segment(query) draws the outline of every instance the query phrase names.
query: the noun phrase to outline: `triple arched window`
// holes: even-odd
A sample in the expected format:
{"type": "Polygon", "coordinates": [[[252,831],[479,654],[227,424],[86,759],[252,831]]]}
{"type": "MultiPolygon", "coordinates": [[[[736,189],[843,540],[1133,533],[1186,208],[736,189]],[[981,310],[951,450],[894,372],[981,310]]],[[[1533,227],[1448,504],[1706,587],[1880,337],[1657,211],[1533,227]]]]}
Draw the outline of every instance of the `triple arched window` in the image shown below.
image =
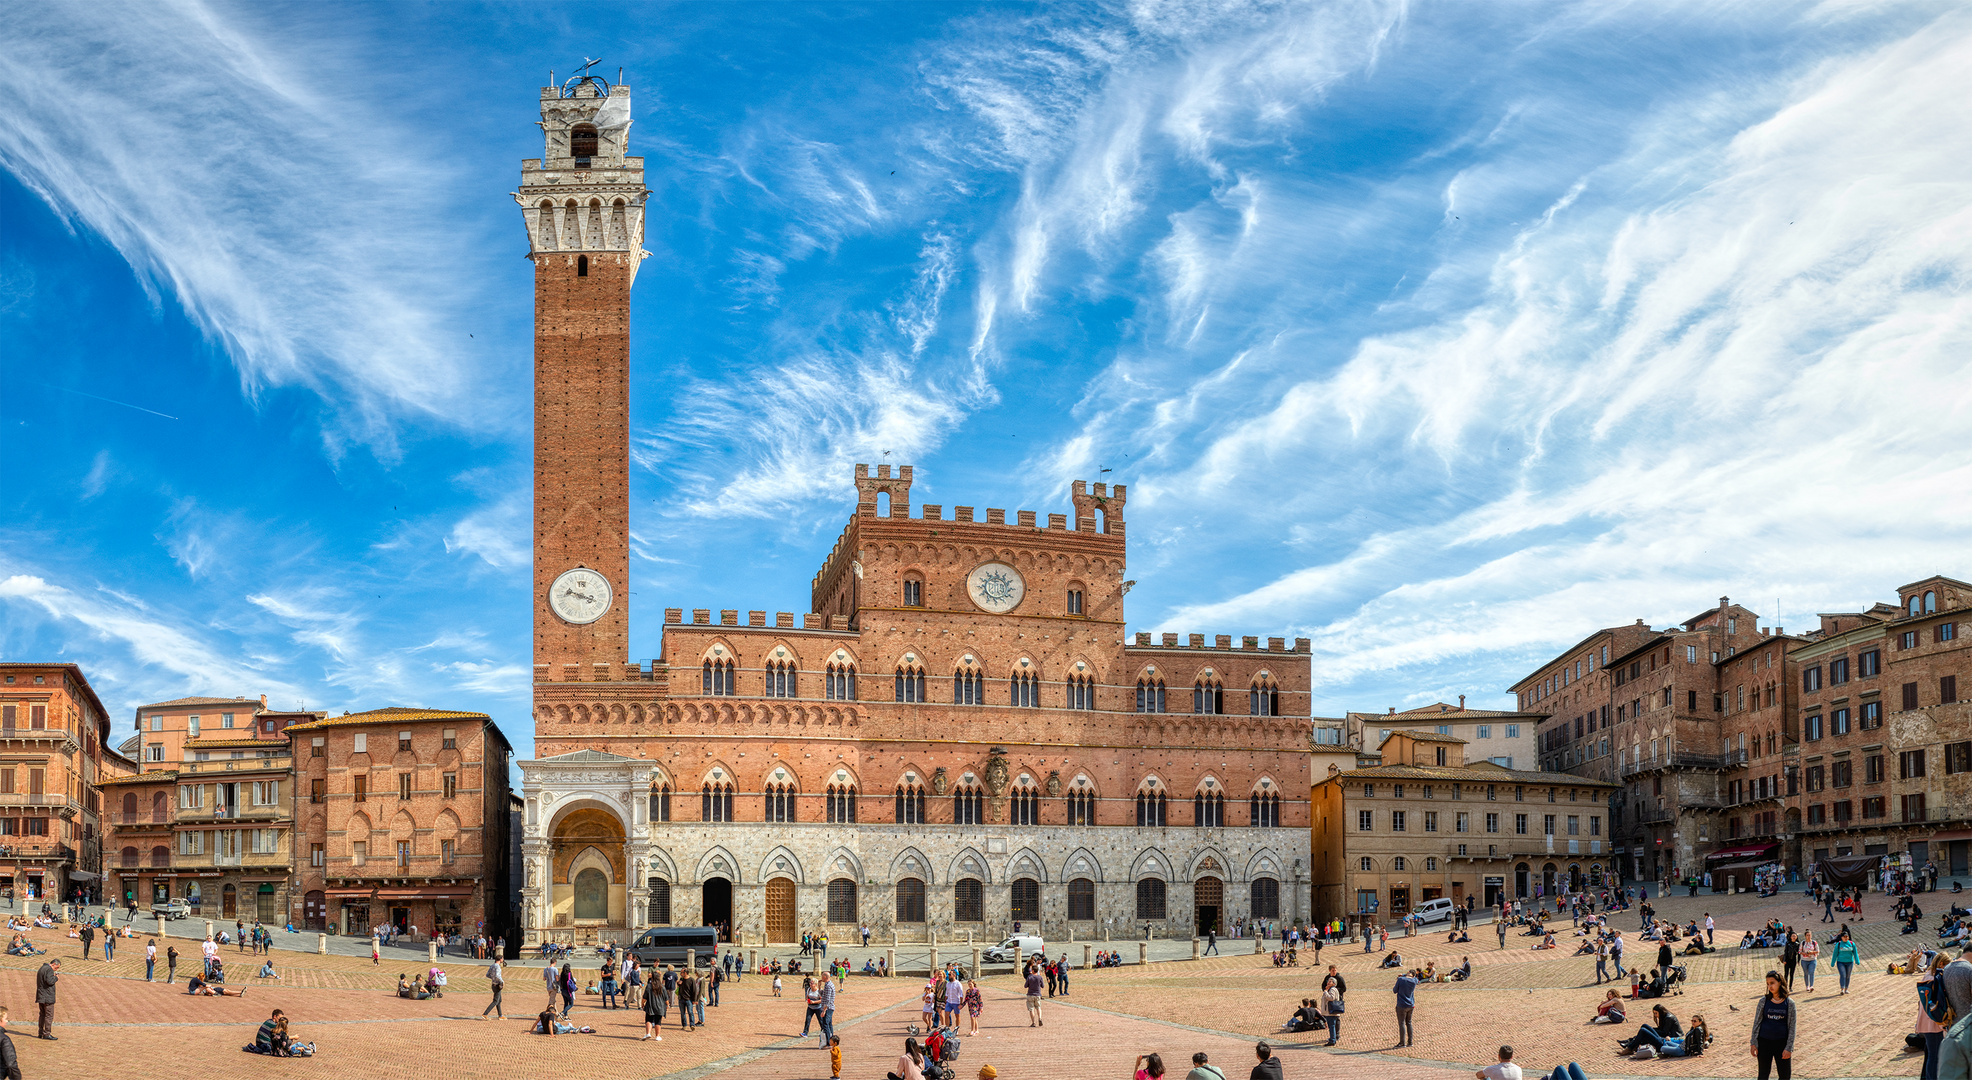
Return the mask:
{"type": "Polygon", "coordinates": [[[1208,676],[1200,679],[1194,684],[1194,714],[1223,714],[1223,687],[1215,677],[1208,676]]]}
{"type": "Polygon", "coordinates": [[[1250,798],[1250,824],[1255,827],[1280,827],[1280,801],[1277,793],[1255,791],[1250,798]]]}
{"type": "Polygon", "coordinates": [[[925,791],[921,785],[899,785],[896,790],[895,801],[895,822],[901,824],[924,824],[928,821],[925,791]]]}
{"type": "Polygon", "coordinates": [[[901,666],[896,669],[895,682],[895,698],[896,702],[920,703],[928,700],[925,672],[920,668],[908,666],[901,666]]]}
{"type": "Polygon", "coordinates": [[[770,783],[767,787],[765,795],[765,821],[780,823],[796,821],[796,798],[795,789],[792,784],[770,783]]]}
{"type": "Polygon", "coordinates": [[[1224,826],[1224,799],[1222,791],[1201,789],[1194,794],[1194,826],[1215,828],[1224,826]]]}
{"type": "Polygon", "coordinates": [[[826,699],[831,700],[856,700],[855,670],[853,665],[830,663],[826,669],[826,699]]]}
{"type": "Polygon", "coordinates": [[[961,669],[954,673],[954,703],[964,705],[984,705],[984,686],[983,673],[975,669],[961,669]]]}
{"type": "Polygon", "coordinates": [[[1067,708],[1079,710],[1095,710],[1095,681],[1092,675],[1070,674],[1067,683],[1067,708]]]}
{"type": "Polygon", "coordinates": [[[702,693],[706,695],[731,696],[736,693],[734,675],[734,662],[730,659],[707,659],[703,665],[702,682],[702,693]]]}
{"type": "Polygon", "coordinates": [[[1066,799],[1067,825],[1096,825],[1095,794],[1091,789],[1079,788],[1069,790],[1066,799]]]}
{"type": "Polygon", "coordinates": [[[1162,790],[1140,790],[1136,798],[1136,822],[1139,827],[1151,827],[1167,825],[1167,800],[1162,790]]]}
{"type": "Polygon", "coordinates": [[[1140,678],[1136,685],[1136,711],[1140,713],[1166,713],[1166,687],[1161,679],[1140,678]]]}
{"type": "Polygon", "coordinates": [[[985,824],[985,806],[983,788],[971,785],[962,785],[955,789],[953,797],[954,824],[969,825],[985,824]]]}
{"type": "Polygon", "coordinates": [[[1037,675],[1029,672],[1016,672],[1010,678],[1010,704],[1016,707],[1039,707],[1039,680],[1037,675]]]}
{"type": "Polygon", "coordinates": [[[1011,794],[1011,823],[1015,825],[1039,825],[1039,793],[1037,789],[1030,787],[1015,789],[1011,794]]]}
{"type": "Polygon", "coordinates": [[[854,823],[856,819],[856,792],[853,785],[831,785],[826,792],[827,821],[832,824],[854,823]]]}
{"type": "Polygon", "coordinates": [[[1249,715],[1258,716],[1279,716],[1279,688],[1269,680],[1255,681],[1249,692],[1249,715]]]}
{"type": "Polygon", "coordinates": [[[787,698],[797,697],[797,666],[791,661],[768,661],[765,673],[765,696],[787,698]]]}
{"type": "Polygon", "coordinates": [[[734,822],[734,789],[730,783],[714,783],[708,782],[702,786],[701,820],[709,822],[734,822]]]}

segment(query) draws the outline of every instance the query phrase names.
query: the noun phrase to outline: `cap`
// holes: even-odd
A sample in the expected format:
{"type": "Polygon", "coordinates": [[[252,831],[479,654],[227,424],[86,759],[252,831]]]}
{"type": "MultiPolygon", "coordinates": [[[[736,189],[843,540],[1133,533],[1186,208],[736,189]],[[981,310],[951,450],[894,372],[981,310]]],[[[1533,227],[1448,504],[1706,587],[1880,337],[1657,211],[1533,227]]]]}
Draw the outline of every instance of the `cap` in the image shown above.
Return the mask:
{"type": "Polygon", "coordinates": [[[979,1080],[996,1080],[997,1076],[997,1070],[990,1064],[981,1067],[978,1074],[979,1080]]]}

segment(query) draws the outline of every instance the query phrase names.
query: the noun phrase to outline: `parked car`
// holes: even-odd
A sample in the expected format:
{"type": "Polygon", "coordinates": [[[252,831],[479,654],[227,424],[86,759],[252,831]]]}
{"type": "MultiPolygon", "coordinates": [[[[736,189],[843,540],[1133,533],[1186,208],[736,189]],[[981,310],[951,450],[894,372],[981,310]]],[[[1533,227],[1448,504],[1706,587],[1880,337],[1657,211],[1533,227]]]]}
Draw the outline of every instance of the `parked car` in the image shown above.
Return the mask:
{"type": "Polygon", "coordinates": [[[180,898],[173,898],[162,904],[153,904],[150,910],[153,915],[161,919],[169,919],[173,920],[185,918],[192,914],[191,906],[187,900],[180,898]]]}
{"type": "Polygon", "coordinates": [[[1436,898],[1422,902],[1415,910],[1413,915],[1420,925],[1441,921],[1451,918],[1456,907],[1456,902],[1449,898],[1436,898]]]}
{"type": "Polygon", "coordinates": [[[719,940],[715,928],[707,927],[662,927],[645,930],[627,950],[638,958],[639,963],[648,966],[659,964],[681,966],[685,963],[687,950],[695,950],[696,967],[709,968],[716,962],[719,940]]]}
{"type": "Polygon", "coordinates": [[[981,954],[981,961],[999,963],[1018,963],[1022,958],[1045,953],[1044,940],[1040,936],[1022,935],[1010,936],[999,944],[985,948],[981,954]]]}

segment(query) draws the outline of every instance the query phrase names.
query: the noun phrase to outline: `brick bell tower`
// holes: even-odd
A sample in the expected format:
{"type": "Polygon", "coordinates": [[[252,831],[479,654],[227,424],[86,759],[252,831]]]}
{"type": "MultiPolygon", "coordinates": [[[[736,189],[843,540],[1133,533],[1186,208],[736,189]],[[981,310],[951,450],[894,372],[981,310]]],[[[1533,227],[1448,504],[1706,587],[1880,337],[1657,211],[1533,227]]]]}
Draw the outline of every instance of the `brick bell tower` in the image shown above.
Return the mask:
{"type": "Polygon", "coordinates": [[[645,201],[642,158],[626,157],[631,88],[582,73],[539,94],[545,156],[523,161],[522,185],[514,196],[523,211],[535,276],[535,385],[533,605],[535,682],[591,679],[597,664],[622,665],[627,656],[629,324],[631,287],[641,260],[645,201]]]}

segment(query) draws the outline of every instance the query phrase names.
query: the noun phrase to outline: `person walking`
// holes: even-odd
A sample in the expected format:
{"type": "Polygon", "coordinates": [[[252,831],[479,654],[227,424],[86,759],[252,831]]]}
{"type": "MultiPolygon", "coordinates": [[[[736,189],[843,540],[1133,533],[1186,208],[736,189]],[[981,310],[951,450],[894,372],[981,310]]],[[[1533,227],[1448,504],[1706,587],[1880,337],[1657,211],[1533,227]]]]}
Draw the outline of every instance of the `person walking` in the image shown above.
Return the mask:
{"type": "Polygon", "coordinates": [[[1942,977],[1949,958],[1940,952],[1924,970],[1918,982],[1918,1010],[1913,1032],[1923,1040],[1924,1058],[1920,1080],[1938,1080],[1940,1053],[1946,1027],[1940,1021],[1940,1017],[1949,1017],[1949,1006],[1942,977]],[[1937,1008],[1939,1016],[1932,1015],[1932,1006],[1937,1008]]]}
{"type": "Polygon", "coordinates": [[[94,927],[85,924],[81,929],[78,936],[81,944],[81,958],[88,959],[94,939],[94,927]]]}
{"type": "Polygon", "coordinates": [[[114,957],[116,934],[106,926],[104,930],[104,961],[111,961],[114,957]]]}
{"type": "Polygon", "coordinates": [[[1833,923],[1837,921],[1833,915],[1833,910],[1835,902],[1835,890],[1830,888],[1823,891],[1822,898],[1824,905],[1824,918],[1820,921],[1833,923]]]}
{"type": "Polygon", "coordinates": [[[1208,926],[1206,937],[1206,947],[1203,954],[1210,955],[1217,954],[1216,942],[1217,938],[1215,929],[1208,926]]]}
{"type": "Polygon", "coordinates": [[[373,965],[380,965],[380,940],[373,934],[371,941],[371,953],[373,965]]]}
{"type": "Polygon", "coordinates": [[[653,978],[643,996],[643,1003],[645,1019],[645,1032],[640,1041],[662,1041],[661,1030],[666,1008],[664,996],[660,984],[653,978]]]}
{"type": "MultiPolygon", "coordinates": [[[[826,1049],[834,1035],[833,1024],[833,1014],[835,1010],[837,987],[834,980],[826,972],[822,975],[819,989],[818,1010],[820,1018],[819,1028],[820,1048],[826,1049]]],[[[956,1016],[957,1006],[956,1001],[952,1007],[954,1027],[956,1024],[956,1016]]],[[[957,979],[949,981],[948,986],[955,987],[959,985],[957,979]]]]}
{"type": "Polygon", "coordinates": [[[1816,967],[1821,950],[1814,932],[1803,932],[1799,953],[1800,962],[1806,991],[1813,993],[1816,967]]]}
{"type": "Polygon", "coordinates": [[[1344,1013],[1344,995],[1346,991],[1346,983],[1334,966],[1330,966],[1328,974],[1323,980],[1320,996],[1321,1014],[1329,1036],[1324,1046],[1332,1047],[1338,1044],[1341,1020],[1344,1013]]]}
{"type": "Polygon", "coordinates": [[[1710,913],[1706,912],[1704,918],[1704,927],[1708,946],[1715,944],[1715,925],[1714,920],[1710,913]]]}
{"type": "Polygon", "coordinates": [[[1399,975],[1392,991],[1396,996],[1395,1012],[1397,1021],[1399,1041],[1396,1045],[1400,1048],[1412,1046],[1414,1036],[1412,1024],[1415,1002],[1415,994],[1418,983],[1417,979],[1407,971],[1399,975]]]}
{"type": "Polygon", "coordinates": [[[1856,944],[1850,936],[1848,927],[1843,926],[1833,944],[1831,955],[1838,976],[1839,990],[1838,996],[1848,994],[1851,975],[1859,957],[1856,944]]]}
{"type": "Polygon", "coordinates": [[[573,973],[571,964],[564,963],[560,970],[558,986],[563,1002],[561,1014],[565,1020],[572,1009],[572,1001],[578,989],[576,977],[573,973]]]}
{"type": "Polygon", "coordinates": [[[1620,979],[1627,974],[1623,962],[1625,947],[1622,933],[1618,931],[1613,934],[1610,944],[1610,951],[1615,977],[1620,979]]]}
{"type": "Polygon", "coordinates": [[[504,959],[496,957],[485,973],[490,985],[492,997],[489,1006],[482,1013],[482,1022],[486,1019],[486,1013],[494,1013],[497,1019],[504,1020],[502,993],[504,989],[504,959]]]}
{"type": "Polygon", "coordinates": [[[53,1021],[61,963],[58,957],[45,962],[37,972],[35,1000],[38,1007],[38,1038],[52,1041],[57,1038],[53,1033],[53,1021]]]}
{"type": "Polygon", "coordinates": [[[1500,949],[1504,950],[1507,933],[1506,922],[1504,918],[1496,918],[1495,923],[1495,927],[1500,949]]]}
{"type": "Polygon", "coordinates": [[[146,981],[154,981],[154,976],[157,952],[157,947],[155,939],[151,939],[145,949],[146,981]]]}
{"type": "Polygon", "coordinates": [[[557,969],[551,962],[543,967],[543,980],[548,997],[547,1008],[552,1011],[559,993],[559,978],[557,969]]]}
{"type": "Polygon", "coordinates": [[[1595,983],[1599,985],[1609,979],[1607,966],[1610,953],[1608,942],[1598,934],[1595,943],[1595,968],[1596,974],[1595,983]]]}
{"type": "Polygon", "coordinates": [[[968,1037],[976,1036],[978,1032],[978,1023],[983,1007],[983,996],[974,980],[968,980],[966,986],[966,992],[963,1000],[968,1014],[970,1026],[968,1037]]]}
{"type": "Polygon", "coordinates": [[[1789,928],[1786,934],[1782,955],[1782,962],[1786,982],[1790,990],[1793,988],[1796,970],[1800,956],[1800,942],[1796,933],[1789,928]]]}
{"type": "Polygon", "coordinates": [[[1759,1080],[1767,1080],[1777,1066],[1778,1080],[1791,1080],[1791,1061],[1796,1029],[1796,1011],[1780,972],[1770,970],[1765,977],[1766,992],[1757,1005],[1749,1043],[1749,1053],[1757,1059],[1759,1080]]]}

